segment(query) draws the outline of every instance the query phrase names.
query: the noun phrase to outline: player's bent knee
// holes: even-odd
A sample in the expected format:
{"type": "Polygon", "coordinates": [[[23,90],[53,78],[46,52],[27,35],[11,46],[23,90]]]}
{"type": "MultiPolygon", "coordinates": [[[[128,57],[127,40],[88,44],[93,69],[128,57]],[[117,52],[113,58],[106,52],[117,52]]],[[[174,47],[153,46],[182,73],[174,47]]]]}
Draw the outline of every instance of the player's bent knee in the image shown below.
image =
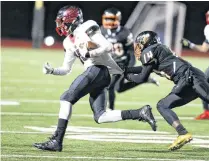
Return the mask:
{"type": "Polygon", "coordinates": [[[75,96],[71,94],[69,93],[71,92],[64,92],[60,97],[61,102],[62,101],[66,101],[72,103],[70,104],[75,104],[73,103],[77,101],[73,101],[76,100],[75,96]]]}
{"type": "Polygon", "coordinates": [[[157,104],[157,110],[161,113],[166,107],[163,101],[161,99],[157,104]]]}

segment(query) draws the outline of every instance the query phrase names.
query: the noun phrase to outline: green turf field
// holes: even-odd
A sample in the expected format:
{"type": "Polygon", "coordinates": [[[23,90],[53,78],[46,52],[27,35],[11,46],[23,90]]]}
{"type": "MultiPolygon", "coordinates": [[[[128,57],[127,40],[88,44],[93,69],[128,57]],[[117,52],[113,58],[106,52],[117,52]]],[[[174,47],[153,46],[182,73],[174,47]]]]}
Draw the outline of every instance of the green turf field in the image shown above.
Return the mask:
{"type": "MultiPolygon", "coordinates": [[[[33,142],[38,142],[45,141],[56,128],[57,116],[59,109],[59,97],[69,86],[72,81],[83,71],[83,67],[78,60],[75,63],[71,74],[66,76],[55,76],[42,74],[42,66],[44,62],[49,61],[55,67],[62,64],[64,53],[60,50],[46,50],[14,49],[2,48],[1,57],[1,99],[7,103],[14,103],[14,105],[2,105],[1,112],[1,157],[3,161],[29,161],[88,160],[109,160],[113,161],[118,160],[141,160],[146,161],[150,160],[157,161],[165,161],[169,160],[174,161],[179,160],[186,161],[209,160],[209,121],[196,121],[192,118],[202,112],[202,108],[201,101],[198,99],[183,107],[175,109],[175,110],[182,120],[183,125],[194,135],[194,140],[183,148],[175,152],[171,152],[166,150],[176,137],[176,133],[162,118],[156,109],[156,103],[168,94],[172,88],[173,84],[165,79],[155,76],[161,83],[160,87],[149,84],[142,85],[124,93],[117,95],[116,109],[121,109],[138,108],[146,104],[150,104],[153,108],[153,112],[157,118],[158,124],[158,132],[152,132],[148,124],[135,121],[128,121],[115,123],[101,124],[96,124],[93,119],[92,113],[88,101],[88,96],[84,97],[74,106],[72,118],[69,124],[64,142],[64,147],[63,152],[52,152],[40,151],[32,147],[33,142]]],[[[209,64],[209,58],[186,58],[195,66],[205,70],[209,64]]]]}

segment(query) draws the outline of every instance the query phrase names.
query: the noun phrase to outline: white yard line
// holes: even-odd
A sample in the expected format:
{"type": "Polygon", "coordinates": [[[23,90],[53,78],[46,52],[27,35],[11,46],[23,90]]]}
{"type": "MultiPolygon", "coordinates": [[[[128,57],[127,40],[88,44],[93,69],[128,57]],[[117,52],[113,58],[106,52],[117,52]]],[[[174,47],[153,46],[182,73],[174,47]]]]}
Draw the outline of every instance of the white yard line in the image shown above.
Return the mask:
{"type": "Polygon", "coordinates": [[[90,160],[94,159],[97,160],[145,160],[162,161],[204,161],[206,160],[185,159],[178,159],[162,158],[133,158],[117,157],[96,157],[80,156],[64,156],[66,157],[62,156],[48,155],[37,155],[39,156],[35,155],[16,155],[10,154],[12,155],[6,154],[8,155],[1,155],[2,158],[46,158],[50,159],[48,158],[55,159],[85,159],[90,160]]]}
{"type": "MultiPolygon", "coordinates": [[[[52,113],[29,113],[13,112],[2,112],[0,113],[1,115],[16,116],[58,116],[58,114],[52,113]]],[[[73,114],[73,117],[82,117],[93,118],[93,114],[73,114]]],[[[181,120],[194,120],[194,117],[180,117],[181,120]]],[[[160,116],[155,116],[156,119],[162,119],[162,120],[164,119],[160,116]]]]}
{"type": "MultiPolygon", "coordinates": [[[[25,132],[23,131],[0,131],[0,133],[5,134],[52,134],[52,133],[50,130],[49,132],[43,131],[39,132],[29,131],[30,132],[26,131],[25,132]]],[[[159,135],[162,137],[160,137],[156,134],[154,135],[150,134],[146,136],[146,138],[149,137],[155,138],[155,137],[159,138],[166,137],[168,140],[168,135],[161,135],[163,134],[159,135]]],[[[195,138],[201,138],[206,139],[208,138],[209,140],[209,136],[207,136],[201,135],[203,136],[197,135],[192,136],[195,138]]],[[[72,135],[77,134],[76,132],[72,133],[74,132],[66,132],[66,135],[72,135]]],[[[117,132],[117,137],[119,137],[119,138],[124,135],[124,134],[118,133],[117,132]]],[[[169,135],[169,137],[177,138],[176,137],[178,136],[176,135],[169,135]]],[[[115,133],[111,133],[109,132],[107,133],[115,135],[115,133]]],[[[139,136],[132,136],[132,138],[137,137],[139,136]]],[[[127,136],[129,134],[125,134],[127,136]]],[[[55,130],[55,128],[52,129],[55,130]]],[[[209,149],[209,144],[208,147],[209,149]]],[[[141,136],[140,137],[141,139],[141,136]]]]}
{"type": "Polygon", "coordinates": [[[20,103],[16,101],[0,101],[0,105],[11,105],[9,106],[13,105],[11,106],[16,106],[20,105],[20,103]]]}
{"type": "MultiPolygon", "coordinates": [[[[36,100],[26,99],[14,100],[10,99],[12,100],[0,100],[3,101],[17,101],[21,103],[21,102],[24,103],[60,103],[59,100],[36,100]]],[[[156,104],[156,102],[147,102],[139,101],[135,101],[129,100],[131,101],[116,101],[116,105],[141,105],[152,104],[152,103],[156,104]]],[[[198,103],[190,103],[184,106],[197,107],[202,106],[202,104],[198,103]]],[[[89,104],[89,101],[78,101],[77,104],[89,104]]]]}

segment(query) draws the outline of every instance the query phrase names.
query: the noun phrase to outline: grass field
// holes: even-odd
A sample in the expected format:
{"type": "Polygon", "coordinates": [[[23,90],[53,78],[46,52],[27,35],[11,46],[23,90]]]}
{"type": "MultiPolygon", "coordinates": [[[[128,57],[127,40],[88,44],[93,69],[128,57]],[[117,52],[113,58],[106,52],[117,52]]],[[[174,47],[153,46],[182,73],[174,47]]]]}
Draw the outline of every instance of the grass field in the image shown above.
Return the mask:
{"type": "MultiPolygon", "coordinates": [[[[166,150],[176,137],[176,133],[162,118],[156,109],[156,103],[168,94],[174,85],[165,79],[157,77],[162,85],[159,87],[149,84],[142,85],[124,93],[117,95],[116,109],[121,109],[138,108],[146,104],[150,104],[153,108],[153,112],[157,118],[158,124],[158,132],[152,132],[148,124],[135,121],[131,121],[103,124],[96,124],[93,119],[92,113],[88,101],[88,96],[84,97],[74,106],[73,111],[72,119],[69,124],[64,142],[64,147],[63,152],[53,152],[39,151],[32,147],[32,143],[44,141],[49,137],[56,128],[57,116],[59,109],[59,97],[69,86],[72,81],[84,70],[79,61],[76,61],[71,74],[66,76],[55,76],[42,74],[42,65],[45,61],[49,61],[55,68],[62,64],[64,53],[60,50],[43,50],[21,49],[14,49],[2,48],[1,57],[1,97],[2,101],[11,101],[9,103],[14,103],[14,105],[2,105],[1,112],[1,157],[2,161],[33,161],[82,160],[133,160],[174,161],[178,160],[185,161],[209,160],[209,121],[196,121],[192,118],[202,112],[202,108],[201,101],[198,99],[183,107],[174,109],[182,120],[183,125],[194,135],[194,140],[183,148],[175,152],[171,152],[166,150]]],[[[205,70],[209,64],[209,58],[184,58],[190,61],[193,65],[203,70],[205,70]]]]}

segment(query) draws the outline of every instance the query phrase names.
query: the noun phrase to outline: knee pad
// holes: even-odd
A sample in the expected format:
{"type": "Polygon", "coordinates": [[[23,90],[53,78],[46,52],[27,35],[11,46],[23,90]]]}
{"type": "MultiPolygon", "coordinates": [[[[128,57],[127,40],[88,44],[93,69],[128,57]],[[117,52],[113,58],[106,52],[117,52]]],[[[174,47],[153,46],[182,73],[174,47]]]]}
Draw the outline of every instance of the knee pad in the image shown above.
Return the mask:
{"type": "Polygon", "coordinates": [[[66,101],[72,103],[70,104],[74,104],[76,102],[76,98],[75,95],[74,95],[69,91],[64,92],[60,97],[61,102],[62,101],[66,101]]]}
{"type": "Polygon", "coordinates": [[[157,109],[160,113],[166,108],[167,108],[165,105],[163,100],[160,100],[157,104],[157,109]]]}

